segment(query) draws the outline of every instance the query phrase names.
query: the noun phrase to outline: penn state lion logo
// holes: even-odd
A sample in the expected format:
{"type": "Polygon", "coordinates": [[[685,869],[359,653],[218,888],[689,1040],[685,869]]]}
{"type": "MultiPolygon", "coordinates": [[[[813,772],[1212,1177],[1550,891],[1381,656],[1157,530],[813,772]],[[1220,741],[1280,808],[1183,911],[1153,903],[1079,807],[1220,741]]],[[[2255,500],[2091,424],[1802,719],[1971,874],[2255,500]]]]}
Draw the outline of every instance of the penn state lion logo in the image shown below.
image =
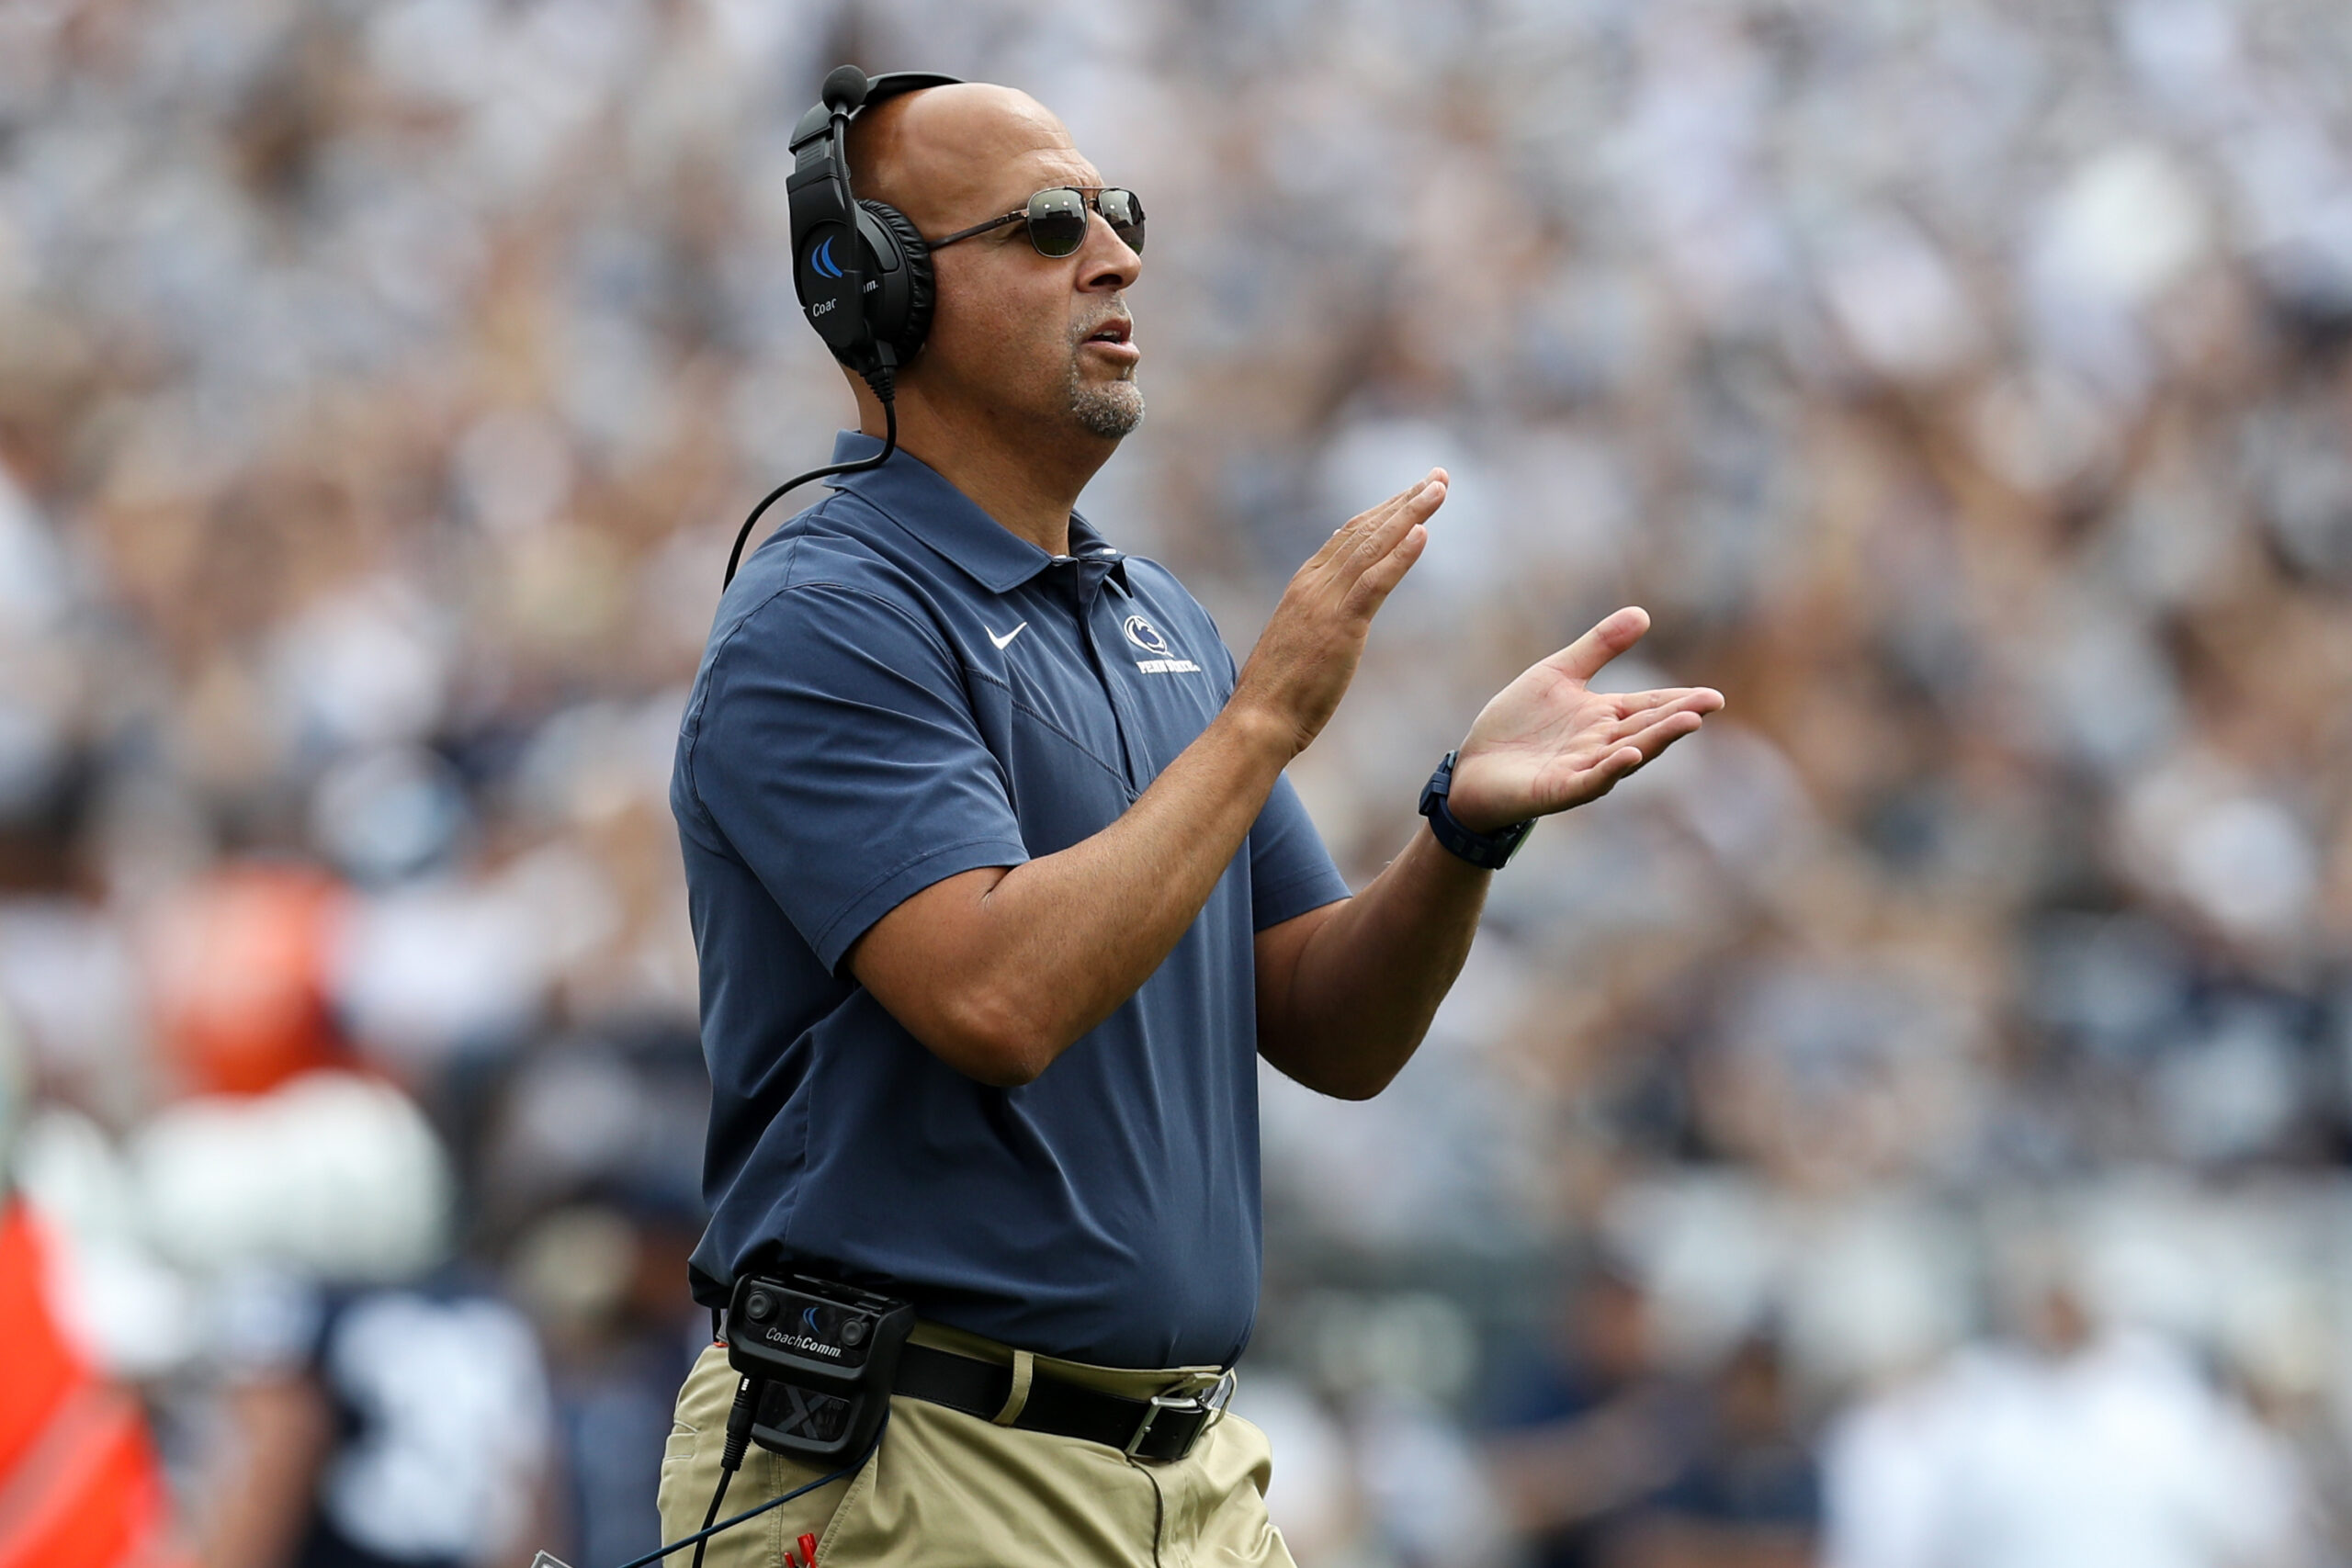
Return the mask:
{"type": "Polygon", "coordinates": [[[1138,649],[1156,657],[1136,660],[1136,668],[1142,673],[1199,673],[1201,666],[1188,659],[1174,656],[1165,637],[1152,623],[1141,615],[1130,615],[1125,618],[1124,629],[1126,638],[1138,649]]]}

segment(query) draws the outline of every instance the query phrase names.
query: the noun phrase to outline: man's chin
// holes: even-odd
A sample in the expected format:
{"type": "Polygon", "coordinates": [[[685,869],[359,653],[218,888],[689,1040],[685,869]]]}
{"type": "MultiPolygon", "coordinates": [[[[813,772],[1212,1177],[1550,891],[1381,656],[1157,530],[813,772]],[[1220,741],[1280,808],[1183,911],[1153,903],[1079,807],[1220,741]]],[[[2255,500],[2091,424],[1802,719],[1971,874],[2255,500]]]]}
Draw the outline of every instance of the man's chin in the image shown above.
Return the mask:
{"type": "Polygon", "coordinates": [[[1098,438],[1115,441],[1132,433],[1143,421],[1146,404],[1139,388],[1129,378],[1088,384],[1082,381],[1073,388],[1071,409],[1081,427],[1098,438]]]}

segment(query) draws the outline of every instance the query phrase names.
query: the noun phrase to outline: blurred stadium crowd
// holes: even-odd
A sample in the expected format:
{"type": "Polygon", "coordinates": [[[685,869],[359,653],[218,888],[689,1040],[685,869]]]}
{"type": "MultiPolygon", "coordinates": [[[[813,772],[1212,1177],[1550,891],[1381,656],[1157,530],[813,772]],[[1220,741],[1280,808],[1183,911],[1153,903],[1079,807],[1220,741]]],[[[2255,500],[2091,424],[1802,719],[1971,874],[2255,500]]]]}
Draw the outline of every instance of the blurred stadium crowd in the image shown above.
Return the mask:
{"type": "Polygon", "coordinates": [[[1108,537],[1173,565],[1245,648],[1290,570],[1336,522],[1437,461],[1456,478],[1426,559],[1386,611],[1350,704],[1294,773],[1344,866],[1361,880],[1405,839],[1419,783],[1492,689],[1619,603],[1647,604],[1658,627],[1622,682],[1716,684],[1726,718],[1609,800],[1544,827],[1494,890],[1487,932],[1419,1060],[1380,1101],[1343,1106],[1268,1081],[1269,1290],[1239,1406],[1275,1435],[1274,1510],[1306,1568],[1831,1563],[1836,1568],[2265,1568],[2352,1560],[2352,13],[2332,0],[1193,0],[1087,7],[1057,0],[14,0],[0,8],[0,988],[17,1068],[0,1100],[17,1190],[51,1235],[49,1292],[82,1354],[145,1397],[187,1539],[209,1564],[523,1562],[542,1543],[596,1568],[648,1549],[671,1393],[706,1326],[685,1299],[704,1093],[667,762],[733,525],[767,483],[820,459],[850,401],[790,297],[783,139],[828,65],[942,69],[1029,88],[1152,210],[1153,248],[1134,299],[1151,416],[1085,501],[1108,537]]]}

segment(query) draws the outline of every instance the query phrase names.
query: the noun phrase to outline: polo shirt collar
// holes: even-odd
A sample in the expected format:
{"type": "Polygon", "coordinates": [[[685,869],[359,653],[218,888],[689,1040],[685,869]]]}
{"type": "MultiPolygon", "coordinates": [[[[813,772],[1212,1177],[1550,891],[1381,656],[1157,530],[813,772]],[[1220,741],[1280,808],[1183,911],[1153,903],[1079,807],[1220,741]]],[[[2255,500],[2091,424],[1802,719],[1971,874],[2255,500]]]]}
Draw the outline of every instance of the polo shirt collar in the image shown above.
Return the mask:
{"type": "MultiPolygon", "coordinates": [[[[1001,594],[1030,580],[1057,559],[1042,548],[1004,528],[938,472],[901,448],[878,468],[832,478],[830,486],[854,494],[991,592],[1001,594]]],[[[1069,523],[1071,556],[1090,563],[1102,563],[1125,582],[1125,559],[1075,511],[1069,523]]],[[[859,432],[837,432],[833,463],[869,459],[882,448],[880,440],[859,432]]]]}

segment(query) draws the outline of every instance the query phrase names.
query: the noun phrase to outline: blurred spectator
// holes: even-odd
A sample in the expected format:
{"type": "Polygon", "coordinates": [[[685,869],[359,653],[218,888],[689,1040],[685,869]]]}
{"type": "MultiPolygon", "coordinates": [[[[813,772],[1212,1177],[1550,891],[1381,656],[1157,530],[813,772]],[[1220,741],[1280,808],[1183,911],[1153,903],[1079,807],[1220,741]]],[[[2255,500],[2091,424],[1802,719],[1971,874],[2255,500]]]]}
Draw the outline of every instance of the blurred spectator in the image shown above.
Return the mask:
{"type": "Polygon", "coordinates": [[[1773,1339],[1759,1335],[1747,1339],[1709,1382],[1689,1461],[1630,1525],[1624,1560],[1644,1568],[1698,1568],[1702,1565],[1745,1565],[1748,1568],[1804,1568],[1813,1562],[1821,1517],[1820,1481],[1806,1439],[1795,1420],[1780,1350],[1773,1339]]]}
{"type": "Polygon", "coordinates": [[[1654,1348],[1646,1298],[1636,1281],[1616,1269],[1596,1270],[1570,1293],[1553,1329],[1557,1339],[1527,1365],[1504,1364],[1493,1420],[1504,1432],[1489,1444],[1489,1461],[1519,1529],[1531,1539],[1540,1568],[1603,1568],[1621,1560],[1631,1526],[1674,1478],[1688,1456],[1688,1429],[1696,1416],[1691,1391],[1673,1386],[1664,1374],[1654,1348]]]}
{"type": "Polygon", "coordinates": [[[1850,1412],[1828,1443],[1832,1568],[1908,1568],[1914,1564],[2301,1565],[2324,1562],[2310,1483],[2287,1445],[2206,1381],[2177,1347],[2151,1335],[2098,1335],[2072,1290],[2052,1281],[2030,1303],[2030,1337],[2022,1344],[1971,1349],[1926,1380],[1850,1412]]]}
{"type": "Polygon", "coordinates": [[[1803,1434],[1797,1427],[1778,1346],[1769,1336],[1750,1335],[1704,1376],[1677,1375],[1660,1356],[1647,1294],[1622,1264],[1599,1268],[1568,1293],[1550,1351],[1527,1368],[1504,1361],[1487,1453],[1498,1483],[1544,1568],[1673,1568],[1700,1563],[1809,1564],[1820,1513],[1819,1483],[1803,1434]]]}
{"type": "Polygon", "coordinates": [[[221,1390],[198,1481],[203,1561],[224,1568],[356,1568],[398,1563],[443,1568],[512,1559],[545,1529],[550,1416],[538,1349],[524,1317],[445,1259],[447,1178],[435,1141],[408,1101],[389,1087],[314,1072],[253,1100],[191,1100],[164,1114],[143,1134],[136,1159],[180,1262],[211,1280],[216,1327],[206,1357],[221,1390]]]}
{"type": "Polygon", "coordinates": [[[627,1562],[661,1544],[652,1495],[642,1481],[660,1468],[678,1385],[711,1334],[710,1318],[678,1286],[700,1232],[699,1154],[709,1094],[695,1038],[669,1024],[640,1021],[554,1042],[521,1064],[504,1086],[502,1107],[481,1138],[488,1219],[514,1237],[505,1248],[508,1290],[530,1315],[545,1347],[565,1472],[556,1516],[568,1560],[588,1564],[627,1562]]]}
{"type": "Polygon", "coordinates": [[[555,1413],[569,1480],[560,1511],[573,1559],[584,1564],[614,1564],[631,1560],[661,1545],[657,1511],[642,1482],[661,1466],[678,1386],[710,1333],[709,1318],[681,1295],[675,1283],[700,1233],[700,1214],[646,1192],[554,1210],[537,1224],[514,1247],[515,1289],[538,1325],[548,1359],[555,1413]]]}
{"type": "Polygon", "coordinates": [[[476,1563],[526,1561],[549,1524],[546,1500],[548,1408],[529,1325],[509,1306],[456,1277],[409,1285],[323,1292],[256,1280],[231,1308],[233,1338],[219,1351],[225,1383],[214,1456],[198,1484],[208,1500],[203,1558],[208,1564],[285,1565],[288,1568],[458,1568],[476,1563]]]}
{"type": "Polygon", "coordinates": [[[150,974],[159,1050],[184,1093],[260,1093],[305,1070],[329,1066],[347,1055],[331,1017],[326,966],[344,898],[340,885],[309,867],[247,863],[230,865],[178,893],[154,917],[150,974]]]}

